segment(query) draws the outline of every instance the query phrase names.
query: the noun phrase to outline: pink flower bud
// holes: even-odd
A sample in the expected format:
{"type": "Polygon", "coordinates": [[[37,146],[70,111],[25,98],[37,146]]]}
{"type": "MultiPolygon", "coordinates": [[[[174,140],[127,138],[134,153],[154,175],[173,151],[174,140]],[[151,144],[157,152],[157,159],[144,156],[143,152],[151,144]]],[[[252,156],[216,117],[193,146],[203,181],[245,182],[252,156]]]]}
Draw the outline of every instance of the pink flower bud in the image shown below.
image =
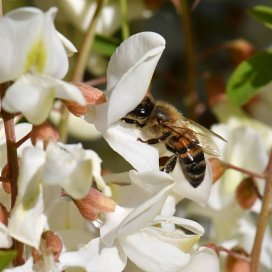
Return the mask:
{"type": "Polygon", "coordinates": [[[227,168],[226,164],[220,160],[216,158],[210,158],[209,161],[210,165],[212,169],[212,178],[214,184],[222,175],[223,175],[227,168]]]}
{"type": "MultiPolygon", "coordinates": [[[[249,272],[250,270],[250,262],[246,261],[247,260],[240,259],[230,255],[227,256],[226,265],[226,271],[231,272],[249,272]]],[[[246,257],[250,256],[246,253],[246,251],[240,248],[233,248],[232,251],[246,257]]]]}
{"type": "Polygon", "coordinates": [[[253,206],[255,202],[258,198],[258,194],[257,194],[255,185],[253,180],[251,179],[253,178],[245,178],[238,186],[236,190],[236,199],[240,206],[244,209],[249,209],[253,206]]]}
{"type": "Polygon", "coordinates": [[[42,237],[45,243],[45,246],[46,250],[49,254],[53,254],[55,262],[56,261],[58,261],[60,255],[63,247],[63,244],[59,236],[53,232],[49,230],[42,234],[42,237]]]}
{"type": "Polygon", "coordinates": [[[35,144],[37,140],[41,140],[46,143],[47,143],[50,141],[56,142],[59,138],[59,134],[57,130],[51,123],[47,122],[44,123],[40,125],[34,126],[33,127],[30,137],[33,145],[35,145],[35,144]]]}
{"type": "Polygon", "coordinates": [[[8,223],[8,212],[4,205],[1,203],[0,204],[0,222],[4,224],[5,225],[9,224],[8,223]]]}
{"type": "Polygon", "coordinates": [[[75,83],[72,83],[78,87],[85,99],[86,103],[86,105],[79,105],[77,102],[73,101],[65,101],[65,105],[67,106],[68,110],[76,116],[81,116],[87,113],[88,109],[88,105],[92,105],[105,103],[106,102],[106,98],[103,91],[100,90],[91,86],[90,85],[83,82],[79,82],[75,83]]]}
{"type": "Polygon", "coordinates": [[[87,195],[87,196],[82,199],[73,199],[74,202],[79,210],[79,211],[84,218],[91,221],[95,220],[99,218],[100,213],[105,213],[112,212],[115,210],[116,204],[111,198],[107,197],[97,190],[93,188],[92,188],[87,195]]]}

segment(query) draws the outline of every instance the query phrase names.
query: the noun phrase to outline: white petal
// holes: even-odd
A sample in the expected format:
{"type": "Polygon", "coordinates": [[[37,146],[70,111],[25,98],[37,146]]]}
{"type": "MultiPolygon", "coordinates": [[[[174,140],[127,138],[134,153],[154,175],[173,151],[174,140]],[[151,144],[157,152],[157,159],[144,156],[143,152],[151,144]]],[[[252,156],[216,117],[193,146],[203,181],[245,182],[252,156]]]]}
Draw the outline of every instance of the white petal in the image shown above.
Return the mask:
{"type": "Polygon", "coordinates": [[[164,216],[158,215],[152,222],[152,224],[156,224],[165,222],[169,224],[173,224],[188,230],[192,233],[194,233],[198,235],[203,235],[204,233],[204,229],[201,225],[196,222],[192,220],[187,219],[174,216],[164,216]]]}
{"type": "Polygon", "coordinates": [[[59,38],[63,45],[65,49],[67,56],[70,57],[74,55],[77,51],[76,47],[63,35],[59,32],[57,31],[58,38],[59,38]]]}
{"type": "Polygon", "coordinates": [[[68,60],[66,52],[64,47],[60,39],[57,34],[53,21],[58,10],[54,7],[48,10],[44,15],[43,29],[41,34],[42,34],[41,38],[43,45],[45,48],[45,53],[47,54],[45,60],[46,61],[44,73],[53,77],[60,78],[60,79],[64,77],[68,70],[68,60]]]}
{"type": "Polygon", "coordinates": [[[92,159],[87,156],[85,151],[80,144],[70,145],[64,145],[59,143],[57,144],[50,144],[47,148],[46,157],[46,161],[44,173],[44,180],[47,184],[54,185],[62,186],[68,194],[75,198],[83,198],[88,192],[92,183],[92,159]]]}
{"type": "Polygon", "coordinates": [[[44,86],[44,82],[38,81],[32,77],[22,77],[8,88],[3,100],[3,108],[7,111],[11,113],[22,112],[28,121],[34,124],[38,124],[44,122],[48,115],[52,105],[54,98],[54,90],[47,87],[49,86],[44,86]]]}
{"type": "Polygon", "coordinates": [[[65,253],[60,256],[60,262],[63,268],[72,267],[80,267],[84,269],[88,272],[100,272],[104,271],[119,272],[123,271],[126,264],[126,257],[121,249],[115,246],[111,247],[105,247],[99,238],[94,239],[86,245],[80,248],[78,251],[65,253]]]}
{"type": "Polygon", "coordinates": [[[8,269],[4,269],[3,272],[31,272],[35,271],[33,269],[33,259],[31,256],[23,265],[16,267],[8,269]]]}
{"type": "Polygon", "coordinates": [[[153,272],[180,272],[182,267],[184,267],[190,260],[190,254],[184,253],[176,247],[168,243],[162,241],[155,237],[150,235],[146,235],[145,233],[138,232],[128,236],[120,241],[120,242],[126,253],[129,259],[133,262],[144,271],[153,272]]]}
{"type": "Polygon", "coordinates": [[[202,247],[198,249],[198,250],[192,257],[191,262],[183,269],[178,272],[203,272],[203,267],[205,267],[205,271],[214,272],[219,272],[220,270],[218,257],[214,251],[206,247],[202,247]]]}
{"type": "Polygon", "coordinates": [[[152,32],[141,32],[130,37],[121,44],[111,58],[108,66],[107,77],[108,81],[106,94],[108,98],[108,103],[96,106],[96,116],[94,122],[97,127],[100,131],[103,131],[113,123],[119,120],[138,105],[144,97],[146,93],[152,77],[154,70],[165,47],[165,41],[163,37],[156,33],[152,32]]]}
{"type": "Polygon", "coordinates": [[[25,71],[26,67],[27,57],[31,49],[36,42],[39,37],[41,31],[43,20],[43,16],[41,11],[35,8],[21,8],[8,13],[1,19],[0,24],[0,50],[1,54],[0,71],[0,83],[6,81],[13,80],[21,75],[25,71]]]}
{"type": "Polygon", "coordinates": [[[119,206],[117,206],[115,212],[107,214],[105,223],[100,230],[101,237],[104,243],[108,245],[111,245],[116,237],[130,234],[140,229],[151,221],[160,211],[170,191],[173,187],[173,182],[168,175],[159,171],[141,173],[134,171],[130,171],[130,178],[133,183],[129,186],[123,186],[119,188],[119,206]]]}
{"type": "Polygon", "coordinates": [[[74,86],[59,80],[46,76],[41,76],[28,74],[23,76],[12,85],[8,89],[3,99],[3,108],[7,111],[13,113],[18,112],[22,112],[29,121],[34,124],[39,124],[45,121],[51,109],[55,97],[63,99],[72,100],[84,105],[85,101],[79,90],[74,86]]]}
{"type": "Polygon", "coordinates": [[[141,136],[140,131],[135,130],[133,131],[129,130],[118,123],[115,123],[104,132],[103,136],[111,147],[114,150],[127,160],[137,171],[144,171],[159,170],[159,155],[157,149],[153,146],[139,142],[137,139],[141,136]]]}
{"type": "Polygon", "coordinates": [[[2,223],[0,221],[0,240],[1,248],[11,248],[11,247],[13,243],[11,236],[8,234],[8,230],[6,226],[2,223]]]}
{"type": "Polygon", "coordinates": [[[26,72],[32,71],[40,74],[44,73],[57,78],[63,78],[68,69],[68,59],[64,48],[58,36],[53,23],[57,10],[56,8],[51,8],[45,13],[35,8],[21,8],[7,14],[1,22],[0,27],[1,40],[0,45],[0,52],[4,53],[1,64],[3,64],[3,69],[0,65],[0,82],[14,79],[26,72]],[[32,32],[28,32],[30,28],[32,32]]]}
{"type": "Polygon", "coordinates": [[[10,235],[22,242],[37,248],[39,244],[41,235],[46,223],[46,218],[43,212],[44,208],[43,201],[43,191],[41,182],[42,180],[43,167],[45,160],[45,156],[44,151],[36,147],[34,148],[28,147],[24,149],[21,164],[20,172],[18,180],[19,187],[18,188],[18,194],[15,205],[12,211],[8,226],[10,235]]]}
{"type": "Polygon", "coordinates": [[[200,185],[196,188],[193,187],[185,178],[183,174],[179,165],[177,164],[174,170],[171,174],[171,175],[176,182],[173,191],[181,197],[190,199],[196,202],[201,205],[206,205],[208,201],[212,184],[212,175],[210,165],[207,159],[206,160],[206,171],[204,179],[200,185]]]}

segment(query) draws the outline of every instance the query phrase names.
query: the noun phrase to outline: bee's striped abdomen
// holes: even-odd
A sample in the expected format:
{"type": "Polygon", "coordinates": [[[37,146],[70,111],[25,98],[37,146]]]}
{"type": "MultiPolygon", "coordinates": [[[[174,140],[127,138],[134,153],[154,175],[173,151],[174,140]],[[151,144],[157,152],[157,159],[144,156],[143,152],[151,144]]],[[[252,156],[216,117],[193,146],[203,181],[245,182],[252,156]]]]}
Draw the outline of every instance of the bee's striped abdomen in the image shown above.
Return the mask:
{"type": "Polygon", "coordinates": [[[205,175],[206,165],[205,160],[204,153],[199,145],[199,142],[196,137],[192,137],[192,135],[187,135],[187,137],[181,136],[183,137],[175,137],[177,136],[171,138],[171,145],[179,155],[179,160],[181,167],[183,173],[185,177],[190,183],[194,188],[198,187],[204,179],[205,175]]]}

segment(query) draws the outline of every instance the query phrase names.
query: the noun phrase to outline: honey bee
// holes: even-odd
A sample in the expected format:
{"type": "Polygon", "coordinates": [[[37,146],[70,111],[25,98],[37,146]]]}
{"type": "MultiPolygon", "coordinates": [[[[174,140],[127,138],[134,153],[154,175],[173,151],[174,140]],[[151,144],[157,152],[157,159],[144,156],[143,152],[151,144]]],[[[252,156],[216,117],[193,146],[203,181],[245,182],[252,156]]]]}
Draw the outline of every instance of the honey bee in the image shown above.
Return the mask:
{"type": "Polygon", "coordinates": [[[194,122],[186,118],[173,106],[163,101],[155,101],[146,96],[140,104],[133,110],[126,115],[122,120],[128,124],[132,124],[138,128],[143,129],[149,139],[145,140],[138,138],[137,140],[147,144],[153,145],[162,142],[165,146],[167,150],[174,154],[167,159],[161,170],[167,173],[171,173],[175,167],[178,160],[182,171],[187,181],[196,189],[201,184],[204,179],[206,170],[205,153],[214,157],[219,157],[219,151],[217,146],[211,136],[215,136],[225,141],[222,137],[194,122]]]}

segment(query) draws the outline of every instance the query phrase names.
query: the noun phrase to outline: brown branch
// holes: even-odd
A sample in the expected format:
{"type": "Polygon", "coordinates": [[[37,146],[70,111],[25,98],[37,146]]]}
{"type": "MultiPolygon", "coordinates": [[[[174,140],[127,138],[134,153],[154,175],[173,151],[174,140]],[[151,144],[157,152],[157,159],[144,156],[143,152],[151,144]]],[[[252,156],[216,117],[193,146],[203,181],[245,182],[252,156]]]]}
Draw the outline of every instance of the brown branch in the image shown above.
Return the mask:
{"type": "Polygon", "coordinates": [[[262,206],[258,221],[256,234],[255,237],[253,248],[251,254],[252,261],[251,268],[251,272],[259,272],[260,261],[260,257],[262,246],[263,241],[266,228],[270,214],[271,209],[272,205],[272,152],[271,152],[269,160],[266,171],[267,175],[264,193],[262,206]]]}
{"type": "Polygon", "coordinates": [[[189,8],[186,0],[180,0],[181,14],[182,23],[185,41],[186,59],[187,68],[186,73],[186,88],[187,92],[185,95],[185,104],[188,109],[188,117],[192,119],[196,119],[196,112],[195,110],[198,103],[198,98],[196,90],[196,56],[192,29],[191,16],[191,12],[189,8]]]}

